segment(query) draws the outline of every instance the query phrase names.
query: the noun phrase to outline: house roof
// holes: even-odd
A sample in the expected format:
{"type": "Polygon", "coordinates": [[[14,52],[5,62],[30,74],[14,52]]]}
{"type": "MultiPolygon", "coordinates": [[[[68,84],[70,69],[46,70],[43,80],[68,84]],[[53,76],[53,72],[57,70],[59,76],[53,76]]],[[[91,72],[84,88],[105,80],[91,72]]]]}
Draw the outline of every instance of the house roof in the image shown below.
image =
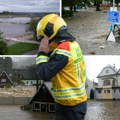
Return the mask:
{"type": "Polygon", "coordinates": [[[47,89],[53,98],[53,96],[51,91],[52,87],[52,83],[50,82],[43,82],[36,93],[35,94],[30,101],[29,104],[31,104],[34,98],[39,92],[42,86],[45,85],[47,89]]]}
{"type": "Polygon", "coordinates": [[[3,72],[0,74],[1,77],[4,73],[10,81],[10,82],[13,86],[14,84],[10,78],[5,71],[1,71],[3,72]]]}
{"type": "Polygon", "coordinates": [[[36,80],[37,76],[36,69],[35,68],[31,69],[30,69],[26,68],[28,69],[11,69],[1,70],[0,73],[2,73],[2,71],[5,71],[7,75],[11,78],[12,78],[12,75],[15,74],[19,76],[20,75],[21,76],[23,80],[36,80]]]}
{"type": "Polygon", "coordinates": [[[97,78],[106,76],[115,75],[118,73],[118,69],[114,67],[109,64],[106,66],[105,66],[97,77],[97,78]],[[108,73],[104,74],[103,75],[104,70],[108,68],[109,68],[113,71],[112,72],[111,74],[106,74],[108,73]]]}

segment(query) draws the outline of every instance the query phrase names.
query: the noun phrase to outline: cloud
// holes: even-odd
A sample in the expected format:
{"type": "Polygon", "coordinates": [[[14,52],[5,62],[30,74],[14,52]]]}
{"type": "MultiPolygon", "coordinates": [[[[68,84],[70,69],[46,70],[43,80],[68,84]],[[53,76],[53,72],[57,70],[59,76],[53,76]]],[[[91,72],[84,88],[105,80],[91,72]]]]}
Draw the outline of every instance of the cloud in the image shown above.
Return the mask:
{"type": "Polygon", "coordinates": [[[5,1],[1,0],[0,1],[0,11],[4,11],[19,12],[59,12],[60,10],[60,1],[58,0],[48,0],[50,1],[46,0],[3,0],[5,1]]]}

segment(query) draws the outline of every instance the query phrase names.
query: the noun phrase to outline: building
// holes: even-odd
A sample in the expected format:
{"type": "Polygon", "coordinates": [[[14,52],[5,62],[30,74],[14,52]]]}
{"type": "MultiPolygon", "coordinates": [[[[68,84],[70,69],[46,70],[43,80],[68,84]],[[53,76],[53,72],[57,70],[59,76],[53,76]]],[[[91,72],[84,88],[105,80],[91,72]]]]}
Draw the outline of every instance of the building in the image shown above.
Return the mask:
{"type": "Polygon", "coordinates": [[[5,71],[3,71],[0,76],[0,87],[2,88],[6,86],[6,87],[9,86],[13,86],[14,84],[10,78],[5,71]]]}
{"type": "MultiPolygon", "coordinates": [[[[25,86],[26,85],[36,85],[38,77],[35,69],[28,68],[24,69],[12,69],[0,70],[1,75],[3,73],[5,73],[9,80],[13,83],[15,84],[13,85],[19,85],[20,82],[16,83],[16,79],[18,79],[18,80],[23,82],[25,86]]],[[[0,84],[1,86],[1,82],[0,84]]]]}
{"type": "Polygon", "coordinates": [[[95,88],[95,93],[96,99],[114,99],[112,100],[116,99],[120,99],[120,68],[119,70],[115,68],[115,64],[114,66],[108,65],[106,66],[105,66],[97,77],[98,79],[98,87],[95,88]]]}
{"type": "Polygon", "coordinates": [[[87,80],[85,86],[86,87],[86,91],[88,99],[90,99],[90,95],[92,91],[96,91],[95,90],[94,84],[97,84],[95,82],[88,79],[87,80]]]}
{"type": "Polygon", "coordinates": [[[51,82],[43,82],[36,93],[31,100],[29,104],[31,107],[33,111],[46,112],[55,112],[56,105],[51,91],[52,86],[51,82]]]}
{"type": "MultiPolygon", "coordinates": [[[[54,99],[54,97],[53,97],[51,89],[52,89],[52,83],[50,82],[43,82],[36,93],[31,100],[29,104],[31,107],[33,111],[46,112],[55,112],[56,105],[54,99]]],[[[86,91],[88,95],[88,99],[90,99],[90,95],[91,89],[94,90],[93,85],[94,82],[89,80],[87,80],[86,85],[86,91]]]]}

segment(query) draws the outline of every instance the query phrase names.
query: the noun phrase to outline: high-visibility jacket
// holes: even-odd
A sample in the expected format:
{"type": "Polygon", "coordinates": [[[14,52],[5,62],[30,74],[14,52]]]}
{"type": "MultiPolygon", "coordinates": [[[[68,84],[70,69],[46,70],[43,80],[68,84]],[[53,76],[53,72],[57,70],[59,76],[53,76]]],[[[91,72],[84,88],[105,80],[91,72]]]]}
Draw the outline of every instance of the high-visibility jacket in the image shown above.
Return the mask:
{"type": "MultiPolygon", "coordinates": [[[[85,89],[86,75],[84,62],[82,52],[77,42],[76,41],[72,42],[70,42],[66,41],[58,45],[56,49],[53,52],[50,57],[42,55],[37,57],[37,64],[39,64],[43,63],[44,66],[46,61],[46,65],[47,63],[52,56],[57,55],[61,55],[67,57],[68,59],[67,63],[62,68],[59,72],[56,73],[54,77],[52,77],[52,93],[56,102],[63,105],[72,106],[79,104],[87,100],[87,97],[85,89]]],[[[58,67],[59,69],[59,66],[58,67]]]]}

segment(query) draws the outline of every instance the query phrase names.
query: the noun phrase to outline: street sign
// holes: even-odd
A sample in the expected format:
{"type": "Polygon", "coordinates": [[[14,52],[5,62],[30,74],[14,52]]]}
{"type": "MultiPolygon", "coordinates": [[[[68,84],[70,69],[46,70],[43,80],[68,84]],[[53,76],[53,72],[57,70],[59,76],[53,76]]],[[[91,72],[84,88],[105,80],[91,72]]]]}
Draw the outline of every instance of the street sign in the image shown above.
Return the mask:
{"type": "Polygon", "coordinates": [[[107,21],[112,22],[119,22],[119,12],[113,11],[108,11],[107,14],[107,21]]]}

